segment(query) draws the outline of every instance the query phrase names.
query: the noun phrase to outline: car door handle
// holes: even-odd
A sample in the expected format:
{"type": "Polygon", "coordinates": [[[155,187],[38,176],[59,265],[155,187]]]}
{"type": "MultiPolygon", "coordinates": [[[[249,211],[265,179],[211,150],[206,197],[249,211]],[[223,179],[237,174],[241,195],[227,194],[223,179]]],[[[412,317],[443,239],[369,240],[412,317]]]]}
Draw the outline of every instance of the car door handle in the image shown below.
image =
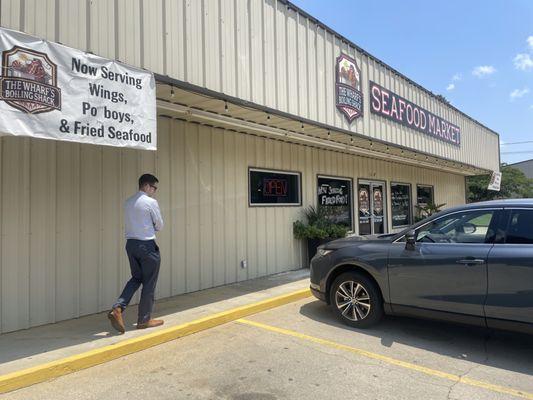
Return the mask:
{"type": "Polygon", "coordinates": [[[455,261],[459,264],[470,265],[478,265],[486,263],[484,259],[475,259],[471,258],[473,259],[463,259],[455,261]]]}

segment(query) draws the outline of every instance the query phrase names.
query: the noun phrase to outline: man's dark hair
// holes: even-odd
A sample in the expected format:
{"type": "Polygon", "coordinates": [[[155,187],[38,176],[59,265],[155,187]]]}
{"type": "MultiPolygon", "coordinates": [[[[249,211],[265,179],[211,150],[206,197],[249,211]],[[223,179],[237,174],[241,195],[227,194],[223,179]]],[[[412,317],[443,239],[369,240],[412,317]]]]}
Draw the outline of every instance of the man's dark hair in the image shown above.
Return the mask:
{"type": "Polygon", "coordinates": [[[150,174],[144,174],[138,179],[139,189],[140,189],[146,184],[153,185],[159,182],[157,178],[154,175],[150,174]]]}

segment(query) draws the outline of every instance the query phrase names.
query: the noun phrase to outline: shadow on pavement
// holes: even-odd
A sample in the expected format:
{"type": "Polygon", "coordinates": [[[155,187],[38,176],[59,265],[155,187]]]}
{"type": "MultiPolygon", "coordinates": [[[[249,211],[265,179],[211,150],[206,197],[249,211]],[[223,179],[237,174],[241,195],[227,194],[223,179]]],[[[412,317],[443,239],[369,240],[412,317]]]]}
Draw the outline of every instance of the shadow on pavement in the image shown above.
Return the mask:
{"type": "Polygon", "coordinates": [[[361,334],[380,338],[383,347],[391,347],[394,342],[455,358],[461,358],[473,362],[492,367],[526,374],[533,375],[533,336],[505,331],[498,331],[481,328],[436,321],[401,317],[385,316],[381,322],[372,328],[364,329],[356,329],[343,324],[326,304],[318,300],[303,305],[300,309],[301,314],[317,322],[322,323],[361,334]]]}
{"type": "MultiPolygon", "coordinates": [[[[82,346],[84,351],[118,342],[126,337],[120,335],[112,329],[107,318],[107,310],[100,313],[60,322],[0,335],[0,365],[22,359],[31,362],[32,357],[40,355],[57,350],[62,351],[71,347],[82,346]]],[[[309,269],[303,269],[278,274],[176,296],[165,299],[157,300],[155,306],[154,317],[166,319],[165,327],[189,321],[222,311],[285,293],[275,292],[277,287],[303,279],[309,278],[309,269]],[[263,292],[267,292],[246,299],[242,296],[263,292]],[[273,293],[267,293],[271,288],[273,293]]],[[[148,332],[136,330],[134,324],[137,318],[137,309],[136,305],[131,305],[124,314],[127,338],[148,332]]]]}

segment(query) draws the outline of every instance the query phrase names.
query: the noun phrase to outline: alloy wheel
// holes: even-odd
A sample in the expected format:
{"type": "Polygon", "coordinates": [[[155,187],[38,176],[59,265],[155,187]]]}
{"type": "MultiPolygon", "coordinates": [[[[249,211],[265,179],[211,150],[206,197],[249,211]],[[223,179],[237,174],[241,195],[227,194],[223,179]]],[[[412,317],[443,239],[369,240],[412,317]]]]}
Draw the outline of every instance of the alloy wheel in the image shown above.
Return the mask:
{"type": "Polygon", "coordinates": [[[345,281],[340,284],[335,294],[335,301],[337,307],[341,313],[341,315],[351,321],[358,321],[363,320],[367,317],[371,310],[370,297],[365,287],[358,282],[349,280],[351,281],[345,281]]]}

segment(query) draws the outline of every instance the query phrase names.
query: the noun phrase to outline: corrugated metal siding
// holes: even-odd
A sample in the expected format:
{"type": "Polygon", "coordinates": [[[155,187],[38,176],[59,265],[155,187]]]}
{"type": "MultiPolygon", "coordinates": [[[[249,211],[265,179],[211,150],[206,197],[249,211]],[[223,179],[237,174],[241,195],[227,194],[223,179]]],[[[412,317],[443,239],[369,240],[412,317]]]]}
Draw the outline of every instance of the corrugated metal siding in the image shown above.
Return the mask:
{"type": "Polygon", "coordinates": [[[387,180],[387,193],[391,181],[412,183],[414,199],[417,183],[435,185],[436,201],[454,205],[464,203],[464,177],[277,141],[161,117],[158,121],[159,151],[152,152],[13,137],[0,137],[0,275],[1,333],[105,310],[113,303],[129,276],[129,268],[124,249],[122,202],[136,190],[136,180],[141,173],[152,172],[160,178],[160,189],[157,195],[167,225],[159,237],[163,260],[157,292],[160,298],[302,267],[302,244],[292,237],[292,223],[301,217],[302,207],[248,208],[248,166],[297,171],[302,172],[303,206],[316,203],[316,174],[352,177],[356,186],[358,178],[387,180]],[[248,259],[248,269],[240,269],[239,262],[248,259]]]}
{"type": "Polygon", "coordinates": [[[273,0],[77,0],[3,0],[0,4],[0,20],[2,26],[24,31],[107,57],[113,58],[188,82],[299,116],[398,144],[490,170],[499,170],[498,137],[483,127],[448,107],[372,58],[362,54],[328,30],[279,1],[273,0]],[[460,149],[370,113],[368,83],[370,79],[461,127],[463,142],[460,149]],[[362,72],[365,115],[349,125],[335,107],[335,59],[342,51],[356,59],[362,72]]]}

